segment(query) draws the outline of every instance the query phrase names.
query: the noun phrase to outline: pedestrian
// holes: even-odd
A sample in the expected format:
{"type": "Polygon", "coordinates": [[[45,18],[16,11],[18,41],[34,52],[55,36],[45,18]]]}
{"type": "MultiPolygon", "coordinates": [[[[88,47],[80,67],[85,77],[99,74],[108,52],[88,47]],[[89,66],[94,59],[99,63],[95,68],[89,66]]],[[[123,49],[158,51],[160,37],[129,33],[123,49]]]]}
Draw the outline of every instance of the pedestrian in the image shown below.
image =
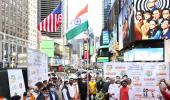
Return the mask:
{"type": "Polygon", "coordinates": [[[102,89],[105,95],[105,100],[109,100],[109,95],[108,91],[110,83],[110,78],[108,77],[106,77],[106,80],[104,84],[103,85],[103,89],[102,89]]]}
{"type": "Polygon", "coordinates": [[[84,78],[83,79],[80,83],[80,96],[81,100],[86,100],[87,96],[87,80],[88,79],[84,78]]]}
{"type": "Polygon", "coordinates": [[[117,85],[120,84],[120,79],[121,81],[120,76],[116,76],[116,78],[115,82],[117,85]]]}
{"type": "Polygon", "coordinates": [[[62,89],[62,95],[64,100],[71,100],[70,93],[69,94],[68,84],[69,84],[67,80],[66,82],[65,80],[64,85],[62,89]]]}
{"type": "Polygon", "coordinates": [[[100,77],[99,76],[99,81],[97,83],[97,90],[98,92],[102,89],[104,82],[102,78],[100,77]]]}
{"type": "Polygon", "coordinates": [[[135,97],[134,88],[132,84],[132,80],[129,78],[127,79],[128,85],[128,92],[129,100],[135,100],[135,97]]]}
{"type": "Polygon", "coordinates": [[[27,92],[24,92],[23,95],[22,100],[28,100],[27,96],[27,92]]]}
{"type": "Polygon", "coordinates": [[[47,80],[45,80],[43,81],[44,87],[47,87],[48,83],[47,80]]]}
{"type": "Polygon", "coordinates": [[[57,96],[55,85],[51,84],[49,84],[49,90],[50,88],[49,92],[49,96],[50,100],[58,100],[58,94],[57,96]]]}
{"type": "Polygon", "coordinates": [[[160,79],[159,86],[160,90],[163,96],[164,100],[170,100],[170,95],[169,91],[170,89],[170,85],[168,85],[166,81],[164,80],[166,79],[162,79],[161,81],[160,79]]]}
{"type": "Polygon", "coordinates": [[[74,91],[74,95],[73,100],[79,100],[79,88],[77,79],[74,79],[73,81],[74,91]]]}
{"type": "Polygon", "coordinates": [[[128,75],[125,74],[124,76],[123,74],[122,81],[128,79],[128,75]]]}
{"type": "Polygon", "coordinates": [[[45,89],[44,88],[44,84],[41,82],[37,82],[35,86],[36,86],[35,90],[34,91],[36,95],[37,95],[36,100],[45,100],[46,96],[45,98],[46,94],[45,96],[43,92],[45,89]]]}
{"type": "Polygon", "coordinates": [[[58,96],[58,100],[63,100],[62,95],[62,80],[58,80],[56,84],[56,92],[58,96]]]}
{"type": "Polygon", "coordinates": [[[92,79],[90,80],[88,86],[89,84],[89,100],[94,100],[96,95],[97,90],[96,83],[96,82],[94,78],[90,78],[92,79]]]}
{"type": "Polygon", "coordinates": [[[74,97],[74,89],[73,82],[73,78],[71,78],[70,77],[69,82],[68,88],[71,99],[75,98],[74,97]]]}
{"type": "Polygon", "coordinates": [[[109,87],[108,91],[109,95],[109,100],[116,100],[120,97],[118,97],[119,89],[117,85],[115,83],[115,79],[112,79],[110,84],[109,87]]]}
{"type": "Polygon", "coordinates": [[[120,89],[120,100],[130,100],[128,94],[128,89],[127,84],[128,84],[127,80],[123,80],[122,85],[122,87],[120,89]]]}

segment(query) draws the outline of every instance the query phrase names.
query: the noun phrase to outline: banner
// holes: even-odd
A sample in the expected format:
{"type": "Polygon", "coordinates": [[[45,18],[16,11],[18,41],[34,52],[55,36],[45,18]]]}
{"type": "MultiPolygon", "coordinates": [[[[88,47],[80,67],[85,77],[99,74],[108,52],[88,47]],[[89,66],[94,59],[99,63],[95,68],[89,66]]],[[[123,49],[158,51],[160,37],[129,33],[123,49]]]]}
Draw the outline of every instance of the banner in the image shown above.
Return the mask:
{"type": "Polygon", "coordinates": [[[25,87],[24,80],[22,70],[20,69],[11,69],[7,70],[8,72],[9,87],[10,91],[10,95],[11,97],[15,95],[20,95],[21,97],[26,90],[25,91],[25,87]]]}
{"type": "Polygon", "coordinates": [[[126,63],[120,62],[116,62],[112,63],[104,63],[104,69],[103,67],[104,73],[104,77],[111,77],[116,78],[114,77],[119,76],[121,77],[126,74],[128,75],[128,77],[132,79],[132,83],[134,87],[135,99],[136,100],[146,100],[150,99],[159,100],[158,98],[161,94],[159,90],[158,84],[160,80],[161,79],[166,78],[166,80],[169,80],[169,65],[168,63],[154,62],[146,63],[142,62],[140,63],[124,62],[126,63]]]}
{"type": "Polygon", "coordinates": [[[41,52],[36,50],[29,49],[27,50],[28,54],[28,86],[35,86],[36,83],[40,81],[47,80],[48,80],[48,59],[47,55],[41,52]]]}

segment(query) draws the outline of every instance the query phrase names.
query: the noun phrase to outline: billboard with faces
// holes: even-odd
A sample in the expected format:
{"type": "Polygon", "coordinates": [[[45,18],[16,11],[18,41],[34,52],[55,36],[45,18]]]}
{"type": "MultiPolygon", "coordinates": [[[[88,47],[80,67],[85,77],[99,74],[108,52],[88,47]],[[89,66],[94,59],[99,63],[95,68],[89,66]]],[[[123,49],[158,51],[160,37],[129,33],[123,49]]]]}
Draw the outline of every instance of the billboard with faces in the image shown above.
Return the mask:
{"type": "Polygon", "coordinates": [[[119,33],[118,31],[119,37],[119,48],[121,49],[126,46],[130,43],[137,40],[141,40],[158,39],[170,39],[170,0],[121,0],[123,1],[121,4],[121,9],[118,20],[118,25],[119,33]]]}
{"type": "Polygon", "coordinates": [[[134,0],[135,16],[134,17],[135,22],[134,23],[134,35],[135,40],[141,40],[158,39],[170,39],[170,30],[169,26],[170,16],[170,1],[168,0],[134,0]]]}

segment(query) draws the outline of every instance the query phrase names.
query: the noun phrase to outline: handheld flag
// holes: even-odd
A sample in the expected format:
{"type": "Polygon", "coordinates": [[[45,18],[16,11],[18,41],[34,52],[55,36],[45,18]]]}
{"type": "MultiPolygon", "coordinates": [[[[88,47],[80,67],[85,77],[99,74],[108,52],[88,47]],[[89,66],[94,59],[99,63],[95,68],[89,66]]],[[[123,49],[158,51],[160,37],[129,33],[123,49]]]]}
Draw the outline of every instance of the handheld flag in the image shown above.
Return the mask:
{"type": "Polygon", "coordinates": [[[79,12],[74,20],[74,24],[72,28],[70,28],[70,29],[66,34],[67,41],[68,40],[70,40],[78,35],[84,31],[87,30],[89,25],[88,24],[87,16],[88,10],[88,5],[86,5],[85,8],[84,8],[79,12]]]}
{"type": "Polygon", "coordinates": [[[38,24],[38,30],[42,31],[51,32],[56,32],[59,26],[61,25],[62,21],[62,10],[61,12],[62,6],[62,2],[59,2],[58,6],[46,17],[43,21],[38,24]]]}

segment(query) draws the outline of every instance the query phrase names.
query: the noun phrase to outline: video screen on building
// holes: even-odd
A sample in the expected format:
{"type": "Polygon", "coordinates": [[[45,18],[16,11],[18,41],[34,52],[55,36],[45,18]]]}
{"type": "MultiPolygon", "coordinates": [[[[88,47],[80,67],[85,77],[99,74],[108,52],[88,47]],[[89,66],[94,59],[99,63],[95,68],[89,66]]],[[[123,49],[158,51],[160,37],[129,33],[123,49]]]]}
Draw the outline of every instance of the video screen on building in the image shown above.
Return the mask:
{"type": "Polygon", "coordinates": [[[102,31],[102,37],[103,43],[101,44],[105,45],[108,45],[109,43],[109,32],[107,30],[103,30],[105,31],[102,31]]]}
{"type": "Polygon", "coordinates": [[[158,39],[170,39],[170,5],[170,0],[134,0],[134,21],[134,28],[135,40],[141,40],[158,39]]]}
{"type": "Polygon", "coordinates": [[[134,19],[133,15],[134,17],[133,8],[133,4],[132,0],[122,0],[121,5],[121,11],[119,15],[118,22],[118,27],[119,33],[118,31],[119,36],[118,34],[119,38],[119,49],[121,49],[127,45],[131,42],[134,41],[134,31],[133,33],[134,27],[134,19]]]}

